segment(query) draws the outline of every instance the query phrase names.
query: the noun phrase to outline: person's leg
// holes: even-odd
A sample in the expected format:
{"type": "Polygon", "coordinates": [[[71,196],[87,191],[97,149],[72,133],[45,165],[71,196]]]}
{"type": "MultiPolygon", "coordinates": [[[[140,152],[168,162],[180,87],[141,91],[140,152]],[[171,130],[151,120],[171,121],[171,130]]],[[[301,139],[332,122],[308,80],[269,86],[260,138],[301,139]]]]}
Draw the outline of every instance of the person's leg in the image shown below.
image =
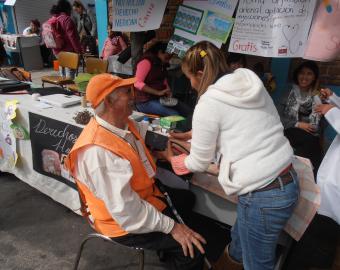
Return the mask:
{"type": "Polygon", "coordinates": [[[179,115],[179,113],[175,110],[169,107],[166,107],[161,104],[160,104],[159,100],[152,100],[145,102],[136,104],[136,107],[138,111],[145,113],[152,114],[156,114],[162,116],[179,115]]]}
{"type": "MultiPolygon", "coordinates": [[[[237,224],[242,253],[242,260],[245,270],[270,270],[274,269],[276,253],[276,249],[279,237],[287,221],[290,217],[294,209],[298,196],[298,187],[295,175],[295,181],[288,184],[272,190],[249,193],[245,195],[239,196],[238,208],[238,217],[237,224]]],[[[231,244],[231,255],[237,257],[234,252],[233,248],[234,244],[231,244]]]]}
{"type": "Polygon", "coordinates": [[[195,201],[195,196],[191,191],[178,189],[174,189],[163,185],[169,195],[174,206],[183,220],[185,224],[193,230],[200,234],[204,237],[208,244],[204,246],[206,256],[210,262],[216,262],[222,254],[230,240],[230,228],[204,216],[198,214],[192,211],[195,201]]]}
{"type": "Polygon", "coordinates": [[[203,269],[204,259],[203,255],[195,248],[195,256],[192,260],[189,256],[185,257],[183,253],[182,249],[178,242],[174,240],[170,234],[166,234],[158,232],[151,232],[153,233],[141,234],[129,234],[123,237],[113,238],[117,242],[127,246],[143,248],[148,250],[163,251],[165,254],[166,261],[172,269],[195,270],[199,270],[203,269]]]}

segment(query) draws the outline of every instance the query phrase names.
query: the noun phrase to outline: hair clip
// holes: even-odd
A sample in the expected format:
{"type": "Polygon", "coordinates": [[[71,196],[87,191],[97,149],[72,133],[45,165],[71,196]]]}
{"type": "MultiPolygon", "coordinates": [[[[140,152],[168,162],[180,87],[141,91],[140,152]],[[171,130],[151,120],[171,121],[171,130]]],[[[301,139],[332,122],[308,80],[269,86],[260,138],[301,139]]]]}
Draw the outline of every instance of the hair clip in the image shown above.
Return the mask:
{"type": "Polygon", "coordinates": [[[201,58],[204,58],[207,54],[208,53],[204,50],[201,50],[200,53],[201,58]]]}

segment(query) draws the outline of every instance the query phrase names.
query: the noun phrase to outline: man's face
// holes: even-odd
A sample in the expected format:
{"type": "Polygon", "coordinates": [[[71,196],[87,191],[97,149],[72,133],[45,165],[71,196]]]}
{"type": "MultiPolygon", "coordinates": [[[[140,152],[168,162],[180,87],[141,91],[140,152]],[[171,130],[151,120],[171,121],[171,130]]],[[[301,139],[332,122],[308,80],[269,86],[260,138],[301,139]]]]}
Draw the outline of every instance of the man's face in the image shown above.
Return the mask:
{"type": "Polygon", "coordinates": [[[115,90],[116,92],[116,97],[114,103],[114,109],[115,113],[120,114],[122,118],[126,118],[127,119],[132,113],[133,103],[133,99],[131,93],[131,86],[124,86],[126,87],[121,87],[115,90]]]}

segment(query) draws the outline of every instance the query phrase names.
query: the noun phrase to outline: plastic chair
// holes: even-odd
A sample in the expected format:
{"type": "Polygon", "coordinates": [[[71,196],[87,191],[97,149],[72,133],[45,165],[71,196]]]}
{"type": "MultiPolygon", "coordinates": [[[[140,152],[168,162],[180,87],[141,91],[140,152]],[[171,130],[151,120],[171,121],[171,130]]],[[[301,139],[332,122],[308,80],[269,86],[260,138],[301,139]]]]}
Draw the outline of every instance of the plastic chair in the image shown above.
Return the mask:
{"type": "MultiPolygon", "coordinates": [[[[58,54],[58,58],[59,66],[62,67],[76,70],[76,73],[78,73],[79,61],[79,56],[77,53],[69,52],[61,52],[58,54]]],[[[54,75],[56,76],[44,76],[41,78],[42,82],[42,87],[44,87],[44,84],[47,83],[57,85],[62,87],[63,89],[65,85],[71,84],[75,84],[72,78],[66,78],[62,76],[58,75],[54,75]]]]}
{"type": "MultiPolygon", "coordinates": [[[[94,239],[101,239],[107,242],[125,249],[126,250],[134,250],[138,254],[139,260],[138,269],[140,270],[144,270],[144,250],[141,248],[135,247],[131,247],[123,245],[106,236],[99,233],[91,233],[87,235],[87,236],[82,242],[78,251],[73,269],[73,270],[77,270],[78,268],[82,253],[83,250],[85,245],[89,240],[94,239]]],[[[80,210],[83,217],[85,217],[91,227],[95,230],[93,219],[89,210],[87,205],[85,196],[82,192],[78,185],[77,184],[80,202],[81,206],[80,210]]]]}
{"type": "MultiPolygon", "coordinates": [[[[109,64],[107,60],[100,59],[100,58],[89,57],[85,59],[86,71],[87,73],[96,74],[107,73],[108,68],[108,64],[109,64]]],[[[73,91],[78,92],[79,90],[78,86],[76,84],[72,84],[67,87],[70,91],[73,91]]]]}

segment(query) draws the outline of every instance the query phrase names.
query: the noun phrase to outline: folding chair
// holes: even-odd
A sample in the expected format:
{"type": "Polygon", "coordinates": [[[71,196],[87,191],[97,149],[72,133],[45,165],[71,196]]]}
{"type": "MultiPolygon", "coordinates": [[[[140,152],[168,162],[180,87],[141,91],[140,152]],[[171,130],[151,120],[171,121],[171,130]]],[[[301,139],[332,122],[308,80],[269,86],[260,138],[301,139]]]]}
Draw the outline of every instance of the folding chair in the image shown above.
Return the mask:
{"type": "MultiPolygon", "coordinates": [[[[76,74],[78,72],[79,62],[79,56],[77,53],[67,52],[60,52],[58,55],[59,66],[61,67],[68,68],[76,70],[76,74]]],[[[57,75],[53,75],[55,76],[44,76],[41,78],[42,82],[42,87],[44,87],[45,83],[47,83],[57,85],[62,87],[63,89],[65,85],[71,84],[75,84],[72,78],[69,78],[57,75]]]]}
{"type": "MultiPolygon", "coordinates": [[[[123,245],[106,236],[99,233],[90,233],[82,242],[78,251],[73,269],[73,270],[77,270],[79,265],[80,259],[85,245],[89,240],[94,239],[101,239],[106,242],[110,243],[119,247],[126,250],[134,250],[138,254],[139,260],[138,269],[140,270],[144,270],[144,250],[141,248],[135,247],[131,247],[123,245]]],[[[86,218],[90,226],[95,230],[94,225],[93,218],[92,218],[86,203],[85,195],[82,192],[78,186],[79,199],[80,199],[81,206],[80,211],[81,209],[82,216],[86,218]]]]}

